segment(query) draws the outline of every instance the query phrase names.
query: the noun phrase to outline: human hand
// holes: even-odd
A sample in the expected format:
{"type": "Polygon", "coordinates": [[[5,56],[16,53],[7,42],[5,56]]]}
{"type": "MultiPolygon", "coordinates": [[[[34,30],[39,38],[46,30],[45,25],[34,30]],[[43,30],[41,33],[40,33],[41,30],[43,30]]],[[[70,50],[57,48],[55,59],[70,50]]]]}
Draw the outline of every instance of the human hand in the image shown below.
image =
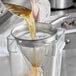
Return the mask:
{"type": "Polygon", "coordinates": [[[32,7],[35,5],[36,5],[36,1],[34,0],[30,0],[32,7]]]}
{"type": "Polygon", "coordinates": [[[36,6],[36,1],[34,0],[30,0],[32,7],[32,11],[35,21],[38,21],[38,17],[39,11],[37,4],[36,6]]]}

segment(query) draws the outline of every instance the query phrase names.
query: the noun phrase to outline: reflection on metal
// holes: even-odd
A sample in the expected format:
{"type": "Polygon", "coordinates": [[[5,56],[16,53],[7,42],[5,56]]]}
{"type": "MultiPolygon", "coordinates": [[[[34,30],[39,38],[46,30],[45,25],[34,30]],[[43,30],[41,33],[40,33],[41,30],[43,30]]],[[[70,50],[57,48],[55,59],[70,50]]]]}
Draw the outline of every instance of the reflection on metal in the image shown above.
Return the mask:
{"type": "Polygon", "coordinates": [[[60,21],[64,21],[63,20],[71,17],[70,16],[69,14],[66,14],[62,16],[51,22],[52,25],[54,25],[60,22],[60,21]]]}

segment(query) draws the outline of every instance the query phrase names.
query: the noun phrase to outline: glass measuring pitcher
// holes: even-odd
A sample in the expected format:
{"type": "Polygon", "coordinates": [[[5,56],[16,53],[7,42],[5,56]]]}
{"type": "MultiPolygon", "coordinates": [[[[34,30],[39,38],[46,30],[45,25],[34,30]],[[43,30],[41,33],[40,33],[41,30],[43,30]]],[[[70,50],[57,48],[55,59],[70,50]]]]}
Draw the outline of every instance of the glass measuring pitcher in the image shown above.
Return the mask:
{"type": "Polygon", "coordinates": [[[37,29],[36,34],[36,40],[32,40],[30,37],[29,29],[28,29],[26,25],[22,25],[24,24],[18,26],[13,29],[11,33],[12,35],[15,39],[20,50],[21,51],[24,58],[28,58],[27,59],[31,65],[31,68],[28,73],[26,73],[22,76],[44,76],[44,71],[41,66],[43,65],[47,58],[48,54],[50,55],[48,56],[52,55],[52,50],[53,52],[52,47],[53,42],[55,39],[55,35],[56,37],[57,30],[52,28],[51,26],[50,28],[50,24],[41,23],[37,23],[35,24],[36,26],[36,31],[37,29]]]}

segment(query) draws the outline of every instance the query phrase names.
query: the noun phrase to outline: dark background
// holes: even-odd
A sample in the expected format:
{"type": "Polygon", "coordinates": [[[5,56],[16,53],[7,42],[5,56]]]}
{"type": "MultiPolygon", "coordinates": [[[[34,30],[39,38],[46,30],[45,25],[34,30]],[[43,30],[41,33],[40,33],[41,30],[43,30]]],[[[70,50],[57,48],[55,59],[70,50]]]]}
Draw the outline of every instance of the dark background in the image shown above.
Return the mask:
{"type": "Polygon", "coordinates": [[[76,2],[76,0],[72,0],[75,2],[76,2]]]}

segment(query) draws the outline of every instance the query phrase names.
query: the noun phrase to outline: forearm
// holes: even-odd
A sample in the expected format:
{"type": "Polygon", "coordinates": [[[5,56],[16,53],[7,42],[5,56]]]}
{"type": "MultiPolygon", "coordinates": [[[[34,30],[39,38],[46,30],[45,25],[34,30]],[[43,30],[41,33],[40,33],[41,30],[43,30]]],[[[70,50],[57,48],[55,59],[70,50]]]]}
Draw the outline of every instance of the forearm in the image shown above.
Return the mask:
{"type": "Polygon", "coordinates": [[[51,12],[50,11],[51,6],[50,8],[50,4],[48,0],[44,0],[42,3],[42,0],[39,1],[41,2],[37,3],[37,4],[39,8],[39,12],[38,21],[40,22],[44,22],[46,18],[50,16],[51,12]]]}

